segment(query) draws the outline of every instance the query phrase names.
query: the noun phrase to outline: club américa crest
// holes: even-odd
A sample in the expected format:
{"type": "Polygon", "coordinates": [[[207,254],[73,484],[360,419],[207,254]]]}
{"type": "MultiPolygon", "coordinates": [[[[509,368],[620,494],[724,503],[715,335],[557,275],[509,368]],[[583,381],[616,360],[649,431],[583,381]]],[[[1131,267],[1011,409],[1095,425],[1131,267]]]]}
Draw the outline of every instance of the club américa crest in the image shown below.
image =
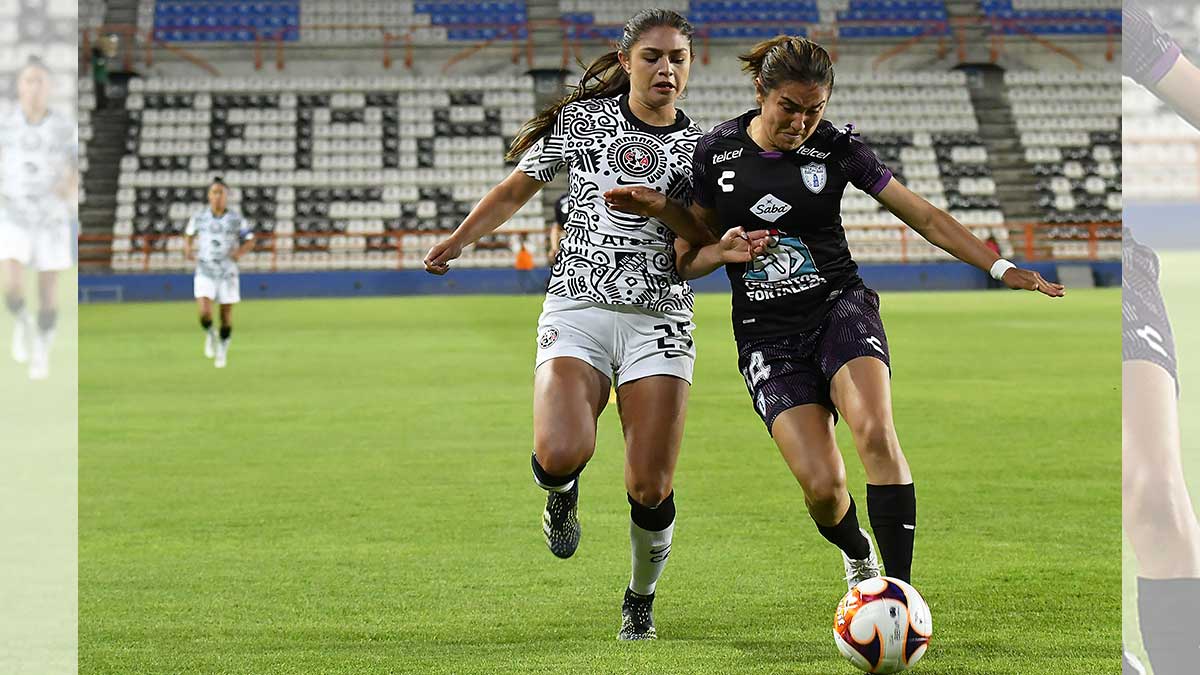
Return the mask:
{"type": "Polygon", "coordinates": [[[548,348],[556,342],[559,336],[557,329],[553,327],[546,327],[540,334],[538,340],[539,348],[544,349],[548,348]]]}
{"type": "Polygon", "coordinates": [[[620,170],[622,174],[629,178],[655,180],[661,176],[664,161],[657,147],[649,141],[641,138],[634,137],[620,140],[611,147],[609,153],[609,162],[620,170]]]}

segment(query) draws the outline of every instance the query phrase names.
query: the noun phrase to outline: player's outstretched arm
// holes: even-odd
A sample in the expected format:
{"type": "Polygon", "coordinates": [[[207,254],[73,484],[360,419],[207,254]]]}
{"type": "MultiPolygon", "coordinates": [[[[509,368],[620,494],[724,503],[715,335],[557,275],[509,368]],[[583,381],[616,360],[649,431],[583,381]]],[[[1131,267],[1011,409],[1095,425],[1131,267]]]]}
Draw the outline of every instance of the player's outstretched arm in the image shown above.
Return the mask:
{"type": "Polygon", "coordinates": [[[702,207],[696,204],[686,207],[662,193],[648,187],[622,187],[604,192],[604,199],[609,208],[624,212],[658,219],[665,224],[679,237],[696,247],[702,247],[717,241],[717,237],[713,234],[717,229],[717,215],[715,210],[702,207]]]}
{"type": "Polygon", "coordinates": [[[748,263],[765,251],[770,233],[767,229],[747,232],[740,226],[727,231],[718,242],[701,247],[694,247],[681,238],[675,240],[677,270],[684,281],[703,277],[726,264],[748,263]]]}
{"type": "MultiPolygon", "coordinates": [[[[928,241],[962,261],[990,273],[1001,259],[959,222],[943,210],[937,208],[893,178],[876,197],[885,207],[928,241]]],[[[1038,291],[1050,297],[1062,297],[1065,293],[1065,286],[1046,281],[1037,271],[1018,268],[1007,263],[1000,279],[1008,288],[1038,291]]]]}
{"type": "Polygon", "coordinates": [[[1185,57],[1180,57],[1163,78],[1151,90],[1194,127],[1200,130],[1200,69],[1185,57]]]}
{"type": "Polygon", "coordinates": [[[431,274],[444,275],[449,271],[449,263],[461,255],[463,249],[499,227],[508,220],[540,190],[546,183],[536,180],[517,168],[507,178],[488,192],[476,205],[456,230],[448,237],[431,248],[424,260],[425,270],[431,274]]]}

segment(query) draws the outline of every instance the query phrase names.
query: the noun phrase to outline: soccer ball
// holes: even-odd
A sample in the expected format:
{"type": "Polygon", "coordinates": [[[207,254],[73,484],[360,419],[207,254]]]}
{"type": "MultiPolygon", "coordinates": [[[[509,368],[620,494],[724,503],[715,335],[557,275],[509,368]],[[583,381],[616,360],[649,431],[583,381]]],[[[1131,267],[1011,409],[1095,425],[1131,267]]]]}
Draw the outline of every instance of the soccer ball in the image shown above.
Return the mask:
{"type": "Polygon", "coordinates": [[[859,583],[843,597],[837,608],[833,629],[834,639],[840,653],[856,667],[868,673],[890,674],[906,670],[920,660],[926,651],[932,634],[932,620],[928,605],[912,586],[898,579],[887,577],[876,577],[859,583]]]}

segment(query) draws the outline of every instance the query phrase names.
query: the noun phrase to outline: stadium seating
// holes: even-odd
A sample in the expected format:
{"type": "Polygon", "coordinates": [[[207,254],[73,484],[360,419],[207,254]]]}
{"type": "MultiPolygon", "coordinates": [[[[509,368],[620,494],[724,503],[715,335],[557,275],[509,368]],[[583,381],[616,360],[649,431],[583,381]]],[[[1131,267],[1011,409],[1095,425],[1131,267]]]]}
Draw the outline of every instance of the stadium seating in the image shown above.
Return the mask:
{"type": "Polygon", "coordinates": [[[1115,0],[981,0],[980,5],[986,18],[992,20],[990,30],[1008,35],[1029,33],[1054,36],[1120,34],[1121,10],[1120,3],[1115,0]]]}
{"type": "Polygon", "coordinates": [[[103,24],[107,10],[107,4],[105,0],[79,0],[78,5],[78,16],[79,28],[83,30],[95,29],[103,24]]]}
{"type": "Polygon", "coordinates": [[[1136,84],[1126,81],[1123,97],[1124,129],[1124,165],[1130,170],[1125,175],[1124,194],[1127,199],[1160,202],[1166,201],[1200,200],[1200,132],[1166,108],[1155,96],[1136,84]]]}
{"type": "MultiPolygon", "coordinates": [[[[243,261],[245,269],[418,268],[425,252],[442,234],[456,227],[477,200],[511,171],[502,158],[507,141],[533,112],[532,81],[525,77],[492,76],[451,78],[317,78],[295,79],[230,78],[219,81],[171,79],[133,80],[127,106],[132,123],[119,178],[113,264],[115,270],[186,269],[179,236],[189,216],[206,205],[204,189],[213,175],[222,175],[233,189],[231,206],[240,211],[260,235],[260,246],[243,261]]],[[[540,194],[500,230],[464,255],[461,266],[510,266],[513,258],[509,247],[518,235],[528,233],[531,250],[544,250],[544,219],[540,194]]]]}
{"type": "MultiPolygon", "coordinates": [[[[942,0],[690,0],[657,1],[654,6],[672,9],[686,15],[702,34],[714,39],[754,40],[768,38],[784,33],[806,36],[809,26],[838,24],[838,35],[843,38],[891,38],[947,34],[949,30],[945,5],[942,0]]],[[[560,0],[559,7],[564,19],[571,24],[570,35],[613,40],[620,38],[622,23],[646,5],[635,0],[620,0],[603,3],[602,8],[587,0],[560,0]]]]}
{"type": "Polygon", "coordinates": [[[138,25],[144,30],[153,30],[158,39],[176,42],[252,41],[258,39],[304,40],[308,44],[356,44],[381,38],[383,30],[400,37],[410,32],[413,41],[419,44],[471,41],[526,39],[526,10],[524,1],[416,2],[409,0],[349,0],[339,3],[292,0],[141,0],[138,25]]]}
{"type": "Polygon", "coordinates": [[[1011,104],[1027,162],[1033,167],[1043,221],[1051,223],[1088,223],[1120,220],[1121,207],[1121,89],[1117,86],[1119,75],[1112,71],[1048,72],[1011,71],[1005,74],[1006,92],[1011,104]]]}

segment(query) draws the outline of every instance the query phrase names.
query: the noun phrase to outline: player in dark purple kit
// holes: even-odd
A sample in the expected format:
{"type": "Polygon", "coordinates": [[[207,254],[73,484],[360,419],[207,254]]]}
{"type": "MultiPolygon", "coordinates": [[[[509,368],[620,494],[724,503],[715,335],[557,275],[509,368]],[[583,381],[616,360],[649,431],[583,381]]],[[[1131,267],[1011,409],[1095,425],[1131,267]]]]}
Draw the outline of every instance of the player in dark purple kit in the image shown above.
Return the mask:
{"type": "MultiPolygon", "coordinates": [[[[869,536],[860,527],[833,430],[839,412],[846,420],[867,473],[867,510],[889,576],[910,580],[917,504],[912,478],[892,421],[888,343],[879,313],[879,295],[864,285],[849,251],[840,216],[841,199],[848,184],[869,193],[930,242],[1015,289],[1037,290],[1049,296],[1063,296],[1063,287],[1000,258],[958,222],[903,186],[849,127],[839,130],[822,118],[835,81],[832,63],[825,49],[804,38],[783,36],[762,42],[741,57],[746,71],[752,74],[760,107],[719,125],[699,140],[693,159],[694,203],[688,208],[644,188],[613,189],[605,196],[614,207],[685,224],[699,222],[716,232],[740,225],[746,231],[770,227],[778,232],[767,252],[748,264],[724,265],[732,286],[733,327],[739,350],[739,364],[755,407],[804,492],[806,505],[821,534],[842,551],[848,586],[881,573],[869,536]]],[[[694,264],[680,264],[681,275],[692,279],[716,269],[707,248],[694,253],[694,264]]]]}
{"type": "MultiPolygon", "coordinates": [[[[1200,651],[1195,611],[1200,604],[1200,530],[1182,469],[1175,340],[1159,287],[1159,259],[1153,250],[1135,240],[1128,229],[1123,232],[1122,296],[1123,334],[1123,402],[1123,522],[1138,564],[1138,610],[1143,643],[1156,675],[1177,675],[1196,672],[1196,658],[1200,651]]],[[[1133,3],[1126,3],[1123,10],[1123,72],[1159,97],[1193,125],[1200,128],[1200,70],[1187,59],[1173,38],[1159,28],[1145,10],[1133,3]]],[[[1123,663],[1123,674],[1132,675],[1146,672],[1127,651],[1123,663]]]]}

